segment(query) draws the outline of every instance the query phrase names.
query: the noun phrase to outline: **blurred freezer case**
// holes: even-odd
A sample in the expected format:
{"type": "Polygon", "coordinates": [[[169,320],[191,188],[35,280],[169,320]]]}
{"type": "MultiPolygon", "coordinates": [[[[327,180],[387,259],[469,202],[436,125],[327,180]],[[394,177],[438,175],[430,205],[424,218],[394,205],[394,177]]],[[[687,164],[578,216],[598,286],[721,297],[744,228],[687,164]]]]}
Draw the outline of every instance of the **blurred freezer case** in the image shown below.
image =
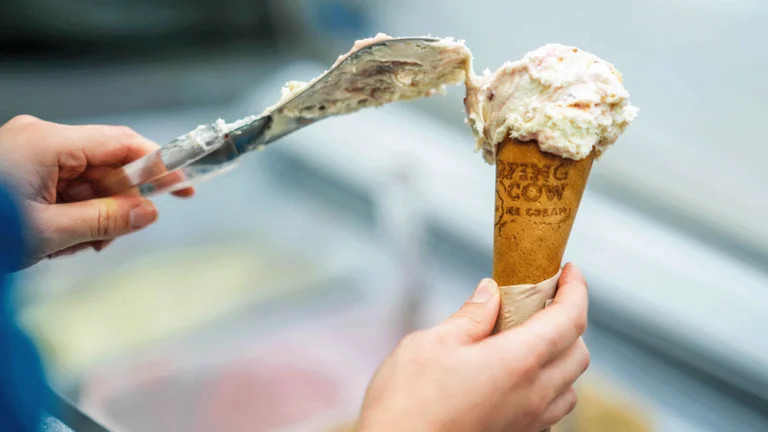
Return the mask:
{"type": "Polygon", "coordinates": [[[267,257],[251,248],[226,243],[144,254],[143,258],[120,266],[89,283],[74,287],[48,300],[32,303],[21,317],[45,354],[54,385],[76,401],[82,410],[112,430],[139,431],[197,430],[202,431],[247,431],[321,430],[355,417],[370,376],[400,335],[386,302],[377,302],[362,289],[381,276],[367,263],[377,259],[358,250],[358,260],[341,259],[341,266],[307,262],[303,256],[270,251],[267,257]]]}
{"type": "Polygon", "coordinates": [[[367,383],[381,359],[382,347],[375,336],[384,322],[376,317],[376,309],[359,307],[320,316],[315,313],[293,323],[285,323],[270,330],[269,335],[247,333],[250,328],[241,324],[229,330],[241,336],[217,344],[207,343],[203,349],[192,340],[185,346],[165,350],[124,366],[110,366],[94,372],[83,382],[80,398],[80,407],[107,425],[114,425],[118,430],[145,431],[195,430],[200,431],[253,431],[324,430],[355,417],[367,383]]]}
{"type": "Polygon", "coordinates": [[[125,1],[91,0],[4,0],[0,6],[0,22],[2,26],[1,50],[14,57],[4,56],[6,61],[15,57],[38,57],[61,58],[69,55],[98,54],[124,55],[134,53],[145,55],[168,50],[242,40],[261,40],[275,38],[275,33],[270,11],[270,0],[185,0],[139,0],[125,1]]]}
{"type": "Polygon", "coordinates": [[[653,432],[659,430],[654,426],[653,408],[637,394],[633,395],[625,388],[617,387],[615,383],[593,374],[588,374],[582,378],[576,386],[580,398],[576,409],[551,430],[555,432],[653,432]]]}
{"type": "Polygon", "coordinates": [[[13,55],[2,60],[28,57],[57,58],[95,54],[139,57],[158,54],[177,55],[179,49],[185,50],[215,47],[226,50],[228,45],[238,46],[246,42],[277,45],[281,48],[299,49],[314,56],[324,56],[327,50],[347,49],[353,39],[369,36],[372,29],[371,2],[363,0],[163,0],[158,1],[138,0],[119,2],[104,0],[73,0],[62,2],[55,0],[5,0],[0,7],[0,52],[13,55]]]}

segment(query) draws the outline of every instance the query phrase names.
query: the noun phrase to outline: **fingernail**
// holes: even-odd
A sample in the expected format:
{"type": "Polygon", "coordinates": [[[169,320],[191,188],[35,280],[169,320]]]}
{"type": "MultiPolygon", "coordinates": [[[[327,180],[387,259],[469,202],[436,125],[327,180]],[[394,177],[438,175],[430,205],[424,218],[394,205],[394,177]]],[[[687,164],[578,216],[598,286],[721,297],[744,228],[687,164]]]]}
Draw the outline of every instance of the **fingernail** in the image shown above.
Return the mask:
{"type": "Polygon", "coordinates": [[[139,229],[147,226],[154,222],[157,218],[157,213],[156,209],[152,203],[148,201],[144,201],[138,206],[131,209],[129,216],[129,221],[131,229],[139,229]]]}
{"type": "Polygon", "coordinates": [[[473,303],[483,303],[487,302],[494,296],[497,289],[497,284],[491,279],[483,279],[479,284],[469,301],[473,303]]]}

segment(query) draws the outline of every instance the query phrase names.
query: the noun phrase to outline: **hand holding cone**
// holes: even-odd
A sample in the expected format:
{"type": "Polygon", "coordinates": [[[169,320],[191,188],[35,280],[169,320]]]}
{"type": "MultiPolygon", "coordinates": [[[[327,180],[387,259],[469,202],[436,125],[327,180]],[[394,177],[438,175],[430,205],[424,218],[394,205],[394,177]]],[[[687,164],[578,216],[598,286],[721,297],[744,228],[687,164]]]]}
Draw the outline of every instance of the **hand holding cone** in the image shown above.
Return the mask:
{"type": "Polygon", "coordinates": [[[522,143],[507,137],[499,147],[496,163],[496,202],[494,232],[493,277],[500,287],[501,305],[495,332],[504,331],[522,323],[549,304],[555,296],[563,256],[595,156],[594,152],[583,160],[573,160],[542,152],[536,142],[522,143]]]}

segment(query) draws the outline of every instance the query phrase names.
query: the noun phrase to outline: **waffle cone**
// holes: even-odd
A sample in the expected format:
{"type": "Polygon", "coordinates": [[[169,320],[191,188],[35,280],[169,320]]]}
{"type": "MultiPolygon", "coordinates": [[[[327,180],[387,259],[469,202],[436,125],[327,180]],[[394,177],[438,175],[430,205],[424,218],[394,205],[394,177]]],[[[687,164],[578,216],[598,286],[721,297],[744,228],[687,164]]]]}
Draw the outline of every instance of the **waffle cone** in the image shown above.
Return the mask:
{"type": "Polygon", "coordinates": [[[521,142],[508,138],[499,145],[496,164],[496,203],[494,228],[493,277],[501,288],[501,307],[496,330],[502,331],[521,323],[546,305],[554,296],[564,253],[594,159],[594,153],[587,158],[577,161],[542,152],[536,142],[521,142]]]}

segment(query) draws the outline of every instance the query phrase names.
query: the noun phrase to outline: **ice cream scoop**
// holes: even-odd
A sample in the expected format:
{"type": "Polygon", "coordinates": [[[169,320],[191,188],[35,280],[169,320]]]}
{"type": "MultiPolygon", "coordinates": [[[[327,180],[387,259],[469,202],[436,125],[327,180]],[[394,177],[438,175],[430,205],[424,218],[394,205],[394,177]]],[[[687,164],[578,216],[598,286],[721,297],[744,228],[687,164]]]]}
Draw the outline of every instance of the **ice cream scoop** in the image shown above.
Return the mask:
{"type": "Polygon", "coordinates": [[[487,162],[495,162],[499,145],[506,137],[523,142],[536,141],[541,150],[565,158],[576,160],[585,159],[594,150],[599,154],[616,141],[637,115],[638,109],[630,104],[628,91],[624,88],[622,76],[613,65],[579,48],[557,44],[548,44],[525,55],[521,60],[505,63],[494,73],[487,71],[481,76],[469,75],[467,81],[467,96],[465,103],[469,122],[477,139],[477,148],[482,150],[487,162]]]}
{"type": "Polygon", "coordinates": [[[103,196],[116,194],[135,187],[144,195],[148,195],[178,190],[234,168],[239,157],[248,152],[262,148],[293,132],[324,118],[352,113],[364,108],[376,107],[393,102],[421,98],[442,90],[444,85],[462,83],[472,57],[464,44],[453,40],[428,37],[393,38],[380,34],[375,37],[357,42],[350,52],[340,57],[330,69],[310,82],[290,82],[284,87],[282,98],[258,116],[250,116],[233,123],[227,123],[222,120],[202,126],[178,138],[164,147],[113,172],[96,187],[96,193],[103,196]]]}

